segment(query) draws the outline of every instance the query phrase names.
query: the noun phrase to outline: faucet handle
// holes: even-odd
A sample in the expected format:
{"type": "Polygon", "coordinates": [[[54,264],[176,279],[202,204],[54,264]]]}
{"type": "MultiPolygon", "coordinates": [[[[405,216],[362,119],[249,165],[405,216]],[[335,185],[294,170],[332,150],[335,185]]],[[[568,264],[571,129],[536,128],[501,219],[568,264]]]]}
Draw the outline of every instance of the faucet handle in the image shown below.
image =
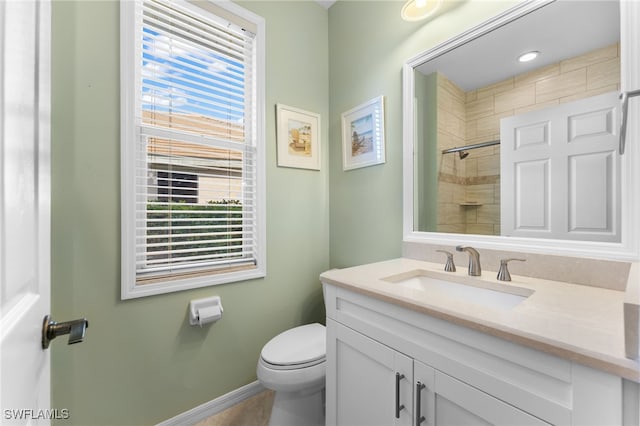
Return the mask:
{"type": "Polygon", "coordinates": [[[526,259],[516,258],[509,258],[507,259],[501,259],[500,263],[500,267],[497,276],[497,280],[504,281],[511,281],[511,276],[508,269],[508,262],[513,261],[526,261],[526,259]]]}
{"type": "Polygon", "coordinates": [[[444,270],[448,272],[456,272],[456,269],[455,264],[453,259],[453,255],[452,253],[445,250],[436,250],[436,252],[446,253],[447,257],[446,263],[444,269],[444,270]]]}

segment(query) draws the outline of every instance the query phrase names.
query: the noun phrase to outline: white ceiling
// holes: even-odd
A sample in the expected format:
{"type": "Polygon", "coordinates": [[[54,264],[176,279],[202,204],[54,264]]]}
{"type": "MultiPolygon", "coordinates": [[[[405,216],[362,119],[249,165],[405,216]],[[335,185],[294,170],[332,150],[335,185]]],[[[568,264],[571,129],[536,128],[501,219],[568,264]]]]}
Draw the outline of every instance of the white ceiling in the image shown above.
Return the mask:
{"type": "Polygon", "coordinates": [[[314,0],[323,7],[327,9],[332,6],[335,2],[337,0],[314,0]]]}
{"type": "Polygon", "coordinates": [[[509,77],[557,62],[562,59],[573,57],[598,48],[610,45],[619,40],[619,6],[616,0],[596,1],[558,0],[496,30],[440,56],[417,68],[426,75],[438,70],[465,91],[471,90],[501,81],[509,77]],[[540,51],[541,55],[534,61],[527,63],[518,63],[517,58],[520,54],[532,50],[540,51]]]}

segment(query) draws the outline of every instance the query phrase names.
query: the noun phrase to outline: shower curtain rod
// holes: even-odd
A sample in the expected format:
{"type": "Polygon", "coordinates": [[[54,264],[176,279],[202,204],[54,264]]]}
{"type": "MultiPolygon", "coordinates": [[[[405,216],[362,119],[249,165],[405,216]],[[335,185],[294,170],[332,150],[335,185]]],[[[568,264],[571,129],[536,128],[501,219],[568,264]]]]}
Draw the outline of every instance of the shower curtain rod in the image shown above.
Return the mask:
{"type": "Polygon", "coordinates": [[[495,141],[491,141],[480,143],[464,146],[452,148],[444,150],[442,150],[442,154],[452,153],[457,152],[464,151],[486,147],[500,144],[500,140],[493,140],[495,141]]]}

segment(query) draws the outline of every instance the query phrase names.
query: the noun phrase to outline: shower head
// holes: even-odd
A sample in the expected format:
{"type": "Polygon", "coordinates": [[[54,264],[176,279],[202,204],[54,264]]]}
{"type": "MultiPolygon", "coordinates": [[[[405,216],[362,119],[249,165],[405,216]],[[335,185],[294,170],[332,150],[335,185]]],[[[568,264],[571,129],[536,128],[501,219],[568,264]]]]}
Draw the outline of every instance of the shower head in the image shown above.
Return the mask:
{"type": "Polygon", "coordinates": [[[469,154],[468,152],[464,151],[459,151],[458,154],[459,152],[459,157],[461,160],[466,158],[469,154]]]}

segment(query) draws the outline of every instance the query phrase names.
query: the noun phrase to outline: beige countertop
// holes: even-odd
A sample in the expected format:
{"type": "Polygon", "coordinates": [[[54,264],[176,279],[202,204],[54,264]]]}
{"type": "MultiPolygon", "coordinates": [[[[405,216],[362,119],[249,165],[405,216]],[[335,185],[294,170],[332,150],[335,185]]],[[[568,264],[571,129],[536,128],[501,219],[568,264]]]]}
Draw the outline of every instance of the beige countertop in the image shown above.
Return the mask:
{"type": "Polygon", "coordinates": [[[624,315],[625,292],[600,288],[513,275],[511,282],[496,281],[496,271],[483,271],[481,277],[468,277],[466,268],[458,268],[457,272],[450,273],[442,271],[444,265],[403,258],[348,268],[331,270],[320,275],[323,282],[345,288],[420,312],[499,337],[635,381],[640,383],[640,361],[625,358],[625,338],[624,315]],[[468,299],[452,296],[450,292],[434,290],[428,291],[403,286],[382,279],[416,270],[426,270],[431,276],[463,283],[479,279],[488,286],[503,285],[533,290],[532,294],[513,308],[494,308],[480,304],[468,299]]]}

